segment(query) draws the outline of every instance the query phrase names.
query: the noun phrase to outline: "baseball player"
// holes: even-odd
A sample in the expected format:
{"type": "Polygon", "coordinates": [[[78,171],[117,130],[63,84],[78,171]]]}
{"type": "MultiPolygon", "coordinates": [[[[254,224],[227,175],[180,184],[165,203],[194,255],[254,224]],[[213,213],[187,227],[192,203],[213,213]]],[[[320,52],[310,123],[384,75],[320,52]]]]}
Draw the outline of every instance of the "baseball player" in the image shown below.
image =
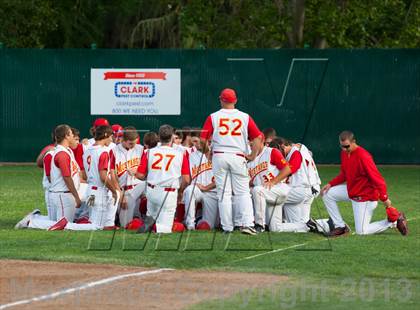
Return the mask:
{"type": "Polygon", "coordinates": [[[89,188],[88,190],[90,194],[87,202],[92,206],[90,217],[90,222],[100,228],[109,229],[114,228],[115,218],[118,203],[121,196],[121,192],[110,179],[110,161],[109,146],[112,142],[112,136],[113,134],[111,126],[98,126],[95,131],[95,143],[85,151],[83,158],[89,188]]]}
{"type": "Polygon", "coordinates": [[[141,163],[135,176],[141,180],[147,180],[147,188],[146,192],[147,202],[147,214],[143,226],[139,228],[139,233],[147,232],[151,230],[154,223],[156,224],[156,233],[171,233],[174,222],[174,218],[177,202],[178,191],[181,186],[181,191],[190,180],[190,171],[187,156],[185,152],[183,153],[175,149],[171,146],[174,129],[168,125],[162,125],[159,129],[159,136],[161,145],[148,150],[148,152],[142,157],[141,163]],[[182,175],[182,184],[180,184],[180,179],[182,175]]]}
{"type": "Polygon", "coordinates": [[[118,124],[115,124],[111,126],[113,131],[113,144],[114,142],[117,146],[120,142],[121,143],[123,135],[123,128],[122,126],[118,124]]]}
{"type": "Polygon", "coordinates": [[[144,135],[143,144],[144,142],[144,147],[145,149],[149,149],[153,148],[158,145],[159,139],[158,135],[154,132],[150,131],[152,132],[148,132],[144,135]]]}
{"type": "Polygon", "coordinates": [[[79,167],[76,161],[73,153],[70,148],[72,147],[76,147],[77,143],[71,129],[68,125],[58,125],[55,130],[55,137],[57,145],[52,155],[50,176],[51,184],[49,190],[49,201],[53,210],[52,220],[58,220],[64,217],[68,221],[72,222],[74,218],[75,209],[80,207],[81,201],[77,191],[80,184],[79,167]]]}
{"type": "Polygon", "coordinates": [[[140,197],[145,190],[146,183],[136,178],[135,174],[140,163],[144,151],[144,147],[136,143],[139,135],[134,127],[125,127],[122,131],[122,141],[114,149],[110,151],[111,165],[111,169],[115,175],[118,181],[118,185],[124,194],[119,211],[119,219],[122,227],[126,227],[129,222],[133,219],[133,216],[140,217],[138,209],[140,201],[140,197]]]}
{"type": "Polygon", "coordinates": [[[51,149],[44,154],[43,161],[43,176],[42,183],[44,191],[45,203],[46,205],[48,218],[53,221],[56,217],[56,215],[53,208],[49,201],[49,191],[51,184],[51,175],[50,177],[51,169],[52,156],[53,154],[55,149],[55,148],[51,149]]]}
{"type": "Polygon", "coordinates": [[[253,209],[249,186],[249,177],[246,163],[247,159],[254,160],[257,152],[255,148],[252,151],[251,155],[246,155],[248,138],[253,141],[261,139],[261,133],[254,121],[248,114],[235,109],[237,98],[234,90],[227,88],[222,91],[219,98],[222,109],[208,116],[204,124],[201,135],[201,141],[205,144],[212,135],[212,167],[215,178],[217,193],[219,201],[219,212],[221,220],[221,225],[224,232],[229,233],[233,231],[234,225],[233,221],[232,198],[232,190],[234,195],[237,205],[241,206],[241,217],[239,222],[242,233],[255,235],[253,209]]]}
{"type": "Polygon", "coordinates": [[[311,205],[315,197],[319,194],[321,182],[316,166],[311,153],[305,145],[297,143],[295,144],[284,138],[280,137],[273,140],[273,145],[284,153],[293,171],[287,181],[292,189],[290,196],[284,207],[285,220],[288,222],[306,223],[310,218],[311,205]]]}
{"type": "Polygon", "coordinates": [[[215,182],[212,170],[212,162],[209,160],[210,152],[209,148],[204,154],[200,144],[198,144],[196,150],[189,155],[189,160],[191,183],[184,191],[183,199],[186,211],[185,216],[185,223],[188,230],[195,230],[196,212],[196,203],[201,202],[203,206],[203,212],[202,221],[205,221],[212,230],[217,224],[218,218],[218,201],[215,182]]]}
{"type": "MultiPolygon", "coordinates": [[[[74,207],[79,207],[81,202],[73,184],[74,191],[70,183],[67,191],[63,184],[68,184],[68,172],[64,168],[62,180],[60,181],[58,169],[62,168],[62,162],[68,155],[73,170],[72,177],[78,176],[78,166],[71,151],[68,148],[64,151],[65,141],[74,138],[71,129],[66,125],[59,125],[56,130],[57,147],[52,160],[50,195],[50,200],[55,208],[59,207],[63,210],[65,215],[57,222],[45,220],[45,217],[41,216],[39,210],[33,211],[16,224],[15,228],[36,228],[52,230],[64,230],[62,229],[78,230],[114,229],[115,214],[120,195],[119,189],[115,189],[109,179],[109,172],[110,168],[109,157],[109,152],[108,147],[112,140],[112,130],[110,126],[100,126],[96,128],[95,135],[95,144],[88,148],[83,155],[84,166],[86,170],[89,189],[89,203],[92,207],[89,224],[79,224],[73,223],[74,207]],[[66,139],[62,140],[67,128],[70,134],[66,134],[66,139]],[[70,195],[70,191],[73,196],[77,195],[76,204],[74,199],[70,195]],[[64,141],[62,146],[60,141],[64,141]]],[[[73,182],[78,182],[75,178],[73,182]]]]}
{"type": "MultiPolygon", "coordinates": [[[[73,221],[76,208],[80,208],[81,202],[78,191],[80,181],[78,165],[70,148],[76,146],[77,142],[74,138],[71,128],[67,125],[60,125],[55,128],[54,132],[57,145],[51,155],[51,161],[45,160],[45,174],[50,183],[48,188],[49,192],[47,197],[49,210],[48,217],[40,217],[41,222],[46,221],[45,225],[40,222],[40,227],[34,223],[34,225],[28,227],[35,228],[47,228],[59,220],[63,222],[73,221]]],[[[22,223],[18,223],[15,228],[20,228],[22,223]]],[[[39,210],[33,214],[40,214],[39,210]]]]}
{"type": "Polygon", "coordinates": [[[251,180],[249,181],[253,187],[251,191],[254,204],[255,224],[255,229],[259,232],[263,232],[267,223],[271,231],[279,231],[282,224],[282,206],[286,200],[291,187],[282,182],[287,178],[291,171],[290,167],[279,150],[271,147],[266,147],[262,141],[255,141],[258,152],[256,158],[248,163],[248,169],[251,180]],[[267,204],[269,204],[269,208],[267,210],[267,204]]]}
{"type": "Polygon", "coordinates": [[[314,197],[312,188],[317,188],[317,194],[319,191],[319,185],[320,183],[316,168],[310,155],[304,158],[302,152],[306,147],[300,144],[293,144],[289,141],[283,138],[275,138],[269,145],[282,151],[288,162],[290,167],[290,174],[286,181],[290,188],[287,198],[283,205],[284,223],[276,223],[275,231],[292,232],[308,232],[309,230],[306,224],[309,220],[310,207],[314,197]]]}
{"type": "Polygon", "coordinates": [[[48,151],[50,151],[55,148],[56,143],[55,140],[54,129],[51,134],[51,140],[52,140],[51,144],[49,144],[42,149],[37,157],[36,162],[36,164],[39,168],[43,168],[43,159],[45,155],[48,151]]]}
{"type": "Polygon", "coordinates": [[[265,139],[265,144],[267,147],[271,143],[274,138],[276,138],[277,134],[274,128],[266,128],[261,132],[263,132],[265,139]]]}
{"type": "Polygon", "coordinates": [[[334,227],[330,233],[331,236],[341,236],[347,234],[349,230],[340,213],[337,203],[339,201],[351,201],[353,210],[356,234],[367,235],[381,232],[391,227],[396,227],[402,235],[408,235],[407,221],[404,214],[392,207],[391,202],[388,196],[385,180],[378,170],[370,153],[356,143],[356,139],[354,135],[351,131],[343,131],[339,136],[339,143],[341,150],[341,166],[340,173],[326,185],[322,188],[321,192],[325,206],[334,225],[334,227]],[[384,203],[388,217],[388,219],[371,223],[372,216],[377,204],[378,199],[384,203]]]}
{"type": "MultiPolygon", "coordinates": [[[[95,120],[92,127],[90,128],[90,132],[92,136],[93,137],[87,140],[84,139],[83,143],[85,147],[86,148],[95,144],[96,140],[95,139],[96,134],[95,134],[97,127],[102,126],[110,126],[110,125],[107,119],[103,118],[99,118],[95,120]]],[[[108,146],[109,149],[113,149],[114,148],[116,144],[113,142],[111,142],[108,146]]]]}

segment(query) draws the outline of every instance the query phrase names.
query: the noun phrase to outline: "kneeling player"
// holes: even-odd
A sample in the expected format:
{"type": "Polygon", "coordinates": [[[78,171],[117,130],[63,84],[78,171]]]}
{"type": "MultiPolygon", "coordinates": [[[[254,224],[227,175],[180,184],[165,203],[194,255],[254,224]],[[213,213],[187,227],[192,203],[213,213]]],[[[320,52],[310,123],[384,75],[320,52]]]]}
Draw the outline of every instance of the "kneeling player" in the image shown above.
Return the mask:
{"type": "Polygon", "coordinates": [[[279,231],[282,224],[282,206],[285,202],[290,189],[286,184],[282,182],[289,174],[290,170],[289,166],[279,150],[264,146],[264,142],[260,141],[254,141],[255,146],[258,150],[258,154],[254,160],[248,163],[249,174],[251,179],[251,185],[253,185],[251,191],[254,205],[255,223],[255,227],[258,232],[263,232],[266,224],[269,226],[270,231],[279,231]],[[268,209],[266,204],[269,204],[268,209]]]}
{"type": "Polygon", "coordinates": [[[189,155],[189,160],[190,172],[192,181],[190,185],[185,189],[183,198],[186,210],[185,217],[185,223],[188,230],[195,230],[196,210],[196,203],[201,202],[203,206],[203,215],[202,220],[209,224],[209,226],[212,230],[217,224],[218,220],[218,201],[215,183],[212,170],[212,165],[209,159],[210,151],[206,150],[203,154],[201,144],[197,144],[197,149],[189,155]]]}
{"type": "Polygon", "coordinates": [[[138,209],[140,202],[140,197],[143,193],[145,189],[145,182],[138,179],[135,176],[137,169],[140,164],[144,149],[142,145],[137,144],[138,134],[134,127],[127,127],[123,129],[122,138],[122,142],[115,147],[111,152],[111,167],[113,175],[116,175],[120,187],[124,194],[119,212],[119,218],[121,226],[124,227],[133,219],[133,216],[140,217],[138,209]]]}
{"type": "Polygon", "coordinates": [[[141,226],[138,232],[141,233],[150,231],[155,223],[157,233],[170,233],[172,230],[177,202],[178,190],[190,182],[190,174],[187,156],[181,152],[171,147],[173,128],[168,125],[162,125],[159,129],[159,137],[162,144],[149,150],[146,155],[142,157],[141,163],[135,176],[142,180],[147,179],[147,188],[146,192],[147,202],[147,215],[143,226],[141,226]],[[182,184],[180,184],[180,179],[182,175],[182,184]]]}

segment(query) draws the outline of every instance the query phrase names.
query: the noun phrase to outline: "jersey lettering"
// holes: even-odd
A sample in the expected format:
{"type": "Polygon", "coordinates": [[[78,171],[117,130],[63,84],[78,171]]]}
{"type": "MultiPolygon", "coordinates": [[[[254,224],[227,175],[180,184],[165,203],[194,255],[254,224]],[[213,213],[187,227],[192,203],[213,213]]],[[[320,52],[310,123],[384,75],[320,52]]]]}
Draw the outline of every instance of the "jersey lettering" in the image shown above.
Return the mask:
{"type": "Polygon", "coordinates": [[[220,118],[219,121],[219,128],[222,130],[219,130],[219,135],[222,136],[230,135],[235,136],[240,136],[242,135],[240,131],[240,130],[242,126],[242,122],[241,120],[236,118],[231,120],[232,119],[226,118],[220,118]],[[234,123],[234,129],[233,127],[232,131],[229,125],[229,121],[230,122],[234,123]]]}

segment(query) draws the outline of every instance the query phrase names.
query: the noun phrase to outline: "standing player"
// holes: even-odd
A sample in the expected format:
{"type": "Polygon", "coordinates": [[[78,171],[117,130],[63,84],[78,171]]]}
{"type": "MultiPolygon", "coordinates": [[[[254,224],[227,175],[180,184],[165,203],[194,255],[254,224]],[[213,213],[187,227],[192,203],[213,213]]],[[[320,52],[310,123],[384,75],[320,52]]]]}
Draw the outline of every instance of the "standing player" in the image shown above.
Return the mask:
{"type": "Polygon", "coordinates": [[[334,229],[330,232],[330,236],[340,236],[348,233],[348,229],[339,211],[337,204],[338,201],[351,201],[353,209],[356,234],[360,234],[365,235],[378,233],[396,225],[402,235],[407,235],[408,231],[407,222],[404,213],[399,213],[396,209],[392,207],[387,192],[386,184],[384,179],[377,168],[370,153],[363,148],[357,145],[354,134],[350,131],[343,131],[339,136],[339,143],[342,150],[341,155],[341,166],[340,173],[326,185],[322,188],[321,192],[323,199],[325,205],[334,225],[334,229]],[[382,201],[387,209],[388,219],[371,223],[371,219],[375,208],[376,208],[378,199],[382,201]]]}
{"type": "Polygon", "coordinates": [[[156,233],[169,233],[172,231],[175,212],[177,205],[178,190],[183,188],[190,181],[188,160],[186,154],[175,149],[171,146],[173,135],[173,128],[168,125],[162,125],[159,129],[159,136],[161,145],[148,150],[148,152],[142,158],[141,163],[135,176],[142,180],[147,179],[147,189],[146,193],[147,201],[147,214],[144,225],[140,228],[138,232],[147,232],[151,230],[154,222],[156,225],[156,233]],[[182,184],[180,184],[180,179],[182,175],[182,184]]]}
{"type": "Polygon", "coordinates": [[[212,170],[212,164],[209,159],[210,155],[210,150],[203,151],[199,143],[196,150],[189,155],[189,161],[191,180],[191,184],[185,189],[183,198],[186,211],[185,218],[185,223],[188,230],[195,230],[196,210],[196,203],[201,202],[203,206],[203,214],[202,221],[205,221],[211,229],[216,226],[218,218],[218,201],[215,182],[212,170]]]}
{"type": "Polygon", "coordinates": [[[57,145],[52,155],[51,162],[51,168],[50,177],[51,183],[49,189],[49,201],[52,212],[51,220],[57,220],[64,218],[68,221],[72,222],[74,218],[75,210],[80,207],[81,203],[78,192],[80,181],[79,173],[80,169],[70,148],[76,146],[77,144],[72,131],[68,125],[60,125],[55,128],[55,137],[57,145]]]}
{"type": "Polygon", "coordinates": [[[122,130],[122,142],[115,147],[111,152],[111,169],[116,176],[118,183],[124,194],[119,212],[119,218],[121,226],[124,227],[133,219],[133,215],[139,216],[138,208],[140,201],[140,197],[145,189],[145,182],[138,180],[135,176],[137,169],[140,164],[144,149],[143,146],[136,143],[139,136],[135,128],[133,127],[127,127],[122,130]]]}
{"type": "Polygon", "coordinates": [[[283,182],[291,172],[290,168],[282,154],[278,149],[267,147],[260,141],[255,141],[258,152],[257,157],[252,161],[248,162],[249,175],[251,179],[250,183],[253,185],[252,190],[252,196],[254,204],[255,224],[256,232],[263,232],[266,224],[269,226],[270,231],[280,231],[282,223],[282,215],[283,211],[282,206],[286,200],[288,194],[290,190],[289,186],[283,182]],[[269,205],[269,209],[267,209],[267,202],[269,205]]]}
{"type": "Polygon", "coordinates": [[[261,138],[261,133],[252,118],[247,114],[236,109],[235,106],[237,99],[235,91],[227,88],[222,91],[219,98],[222,109],[210,115],[205,121],[201,135],[201,141],[205,144],[213,135],[212,142],[212,157],[213,171],[215,178],[218,198],[222,229],[227,233],[232,232],[234,227],[233,219],[232,200],[232,190],[237,204],[240,208],[241,217],[239,221],[242,233],[255,235],[253,209],[249,186],[249,179],[246,160],[254,160],[257,152],[257,150],[253,147],[251,155],[246,155],[248,138],[254,142],[261,138]]]}

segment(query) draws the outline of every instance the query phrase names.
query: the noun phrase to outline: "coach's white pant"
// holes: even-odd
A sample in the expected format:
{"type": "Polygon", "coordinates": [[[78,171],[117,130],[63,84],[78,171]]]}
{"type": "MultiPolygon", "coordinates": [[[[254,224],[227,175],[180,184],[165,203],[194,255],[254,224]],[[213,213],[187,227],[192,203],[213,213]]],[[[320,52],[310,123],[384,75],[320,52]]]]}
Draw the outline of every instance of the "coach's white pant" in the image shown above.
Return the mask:
{"type": "Polygon", "coordinates": [[[119,218],[121,226],[124,227],[132,220],[134,215],[135,215],[139,216],[139,212],[138,210],[140,202],[140,198],[143,193],[145,190],[146,182],[142,181],[142,182],[136,185],[131,189],[124,192],[125,197],[127,201],[127,209],[119,209],[119,218]],[[136,211],[137,208],[137,213],[136,211]]]}
{"type": "Polygon", "coordinates": [[[237,224],[239,226],[253,226],[253,210],[252,201],[250,193],[248,172],[245,158],[232,153],[214,153],[212,162],[213,166],[212,170],[215,177],[216,186],[219,203],[219,211],[222,229],[226,231],[232,231],[234,226],[233,220],[232,199],[232,192],[238,207],[239,205],[237,224]]]}
{"type": "Polygon", "coordinates": [[[374,210],[377,205],[377,201],[369,201],[359,202],[352,200],[349,198],[346,185],[339,185],[330,188],[328,192],[324,194],[323,199],[324,203],[329,214],[334,223],[335,227],[344,227],[345,223],[340,213],[337,202],[342,201],[351,201],[354,215],[355,228],[356,234],[367,235],[381,232],[393,226],[393,224],[387,220],[384,220],[370,223],[374,210]]]}
{"type": "Polygon", "coordinates": [[[154,188],[148,187],[146,192],[147,202],[147,216],[151,216],[156,222],[156,233],[171,233],[176,209],[177,205],[177,196],[178,190],[172,191],[166,191],[161,187],[155,186],[154,188]]]}
{"type": "Polygon", "coordinates": [[[53,215],[49,218],[54,221],[56,221],[64,217],[70,222],[73,222],[75,214],[76,206],[76,202],[74,196],[70,193],[49,192],[49,201],[51,205],[51,210],[53,215]]]}
{"type": "Polygon", "coordinates": [[[274,221],[282,220],[282,207],[287,198],[290,188],[287,184],[283,183],[279,183],[274,186],[269,190],[263,186],[257,186],[253,187],[251,191],[254,205],[254,211],[255,223],[260,225],[264,227],[268,223],[269,227],[271,221],[274,217],[274,221]],[[277,206],[272,211],[269,218],[266,218],[268,213],[267,210],[267,204],[273,206],[277,206]]]}
{"type": "Polygon", "coordinates": [[[196,203],[201,202],[203,206],[203,215],[202,219],[208,223],[212,229],[216,226],[217,222],[218,214],[218,198],[216,192],[213,191],[203,192],[195,185],[191,183],[184,191],[183,195],[183,199],[185,207],[185,223],[188,228],[195,227],[196,211],[196,203]]]}

